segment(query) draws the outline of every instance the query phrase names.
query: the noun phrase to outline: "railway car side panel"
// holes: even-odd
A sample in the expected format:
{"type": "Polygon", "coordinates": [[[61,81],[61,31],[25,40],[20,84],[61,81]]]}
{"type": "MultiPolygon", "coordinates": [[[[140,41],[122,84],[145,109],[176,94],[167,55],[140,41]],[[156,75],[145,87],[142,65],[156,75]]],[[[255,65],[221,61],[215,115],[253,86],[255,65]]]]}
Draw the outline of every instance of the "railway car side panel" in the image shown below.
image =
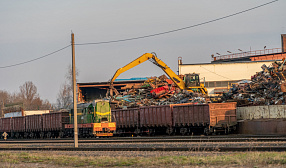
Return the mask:
{"type": "Polygon", "coordinates": [[[43,114],[43,130],[46,131],[60,131],[64,129],[64,125],[69,123],[69,112],[55,112],[57,113],[53,113],[43,114]]]}
{"type": "Polygon", "coordinates": [[[147,126],[147,122],[145,121],[147,120],[146,117],[146,113],[145,115],[146,111],[144,108],[141,108],[139,114],[140,112],[140,127],[146,127],[147,126]]]}
{"type": "Polygon", "coordinates": [[[204,126],[209,124],[209,115],[208,104],[197,105],[191,104],[186,105],[182,104],[178,105],[173,106],[173,112],[174,122],[173,126],[175,127],[182,126],[204,126]]]}
{"type": "Polygon", "coordinates": [[[140,112],[140,126],[143,127],[167,127],[172,126],[172,114],[171,107],[169,106],[149,106],[147,107],[141,107],[139,108],[140,112]]]}
{"type": "Polygon", "coordinates": [[[50,122],[52,122],[48,119],[49,118],[45,116],[47,115],[44,115],[42,116],[43,120],[43,131],[48,131],[46,129],[50,127],[50,122]]]}
{"type": "Polygon", "coordinates": [[[2,118],[0,118],[0,133],[4,132],[2,130],[3,127],[2,126],[2,118]]]}
{"type": "Polygon", "coordinates": [[[113,110],[112,113],[115,114],[117,126],[120,128],[130,128],[139,126],[139,120],[138,116],[139,110],[138,108],[133,108],[131,109],[123,109],[113,110]]]}
{"type": "Polygon", "coordinates": [[[116,123],[117,123],[117,127],[120,128],[122,127],[122,124],[121,117],[122,119],[121,115],[120,110],[113,110],[112,113],[114,114],[116,123]]]}
{"type": "Polygon", "coordinates": [[[210,122],[211,120],[210,126],[215,127],[224,127],[233,126],[237,124],[236,113],[236,102],[230,102],[228,103],[213,103],[209,104],[210,114],[210,122]]]}
{"type": "Polygon", "coordinates": [[[2,118],[1,121],[2,121],[1,126],[2,124],[1,132],[11,132],[12,128],[11,122],[11,118],[2,118]]]}
{"type": "Polygon", "coordinates": [[[25,117],[23,116],[19,117],[14,117],[10,120],[12,120],[12,128],[13,132],[25,132],[25,117]]]}
{"type": "Polygon", "coordinates": [[[208,104],[203,104],[201,105],[193,105],[194,107],[194,119],[193,124],[194,122],[195,126],[204,126],[209,124],[210,122],[209,117],[209,113],[208,104]]]}
{"type": "Polygon", "coordinates": [[[138,117],[139,109],[133,109],[129,111],[129,115],[130,117],[129,118],[131,122],[130,122],[129,126],[131,127],[135,127],[139,126],[139,118],[138,117]]]}
{"type": "Polygon", "coordinates": [[[206,105],[203,106],[204,110],[203,109],[204,113],[203,115],[204,115],[202,119],[202,125],[205,126],[210,124],[210,114],[209,105],[210,104],[206,105]]]}
{"type": "Polygon", "coordinates": [[[173,117],[174,123],[173,123],[174,125],[172,126],[177,127],[184,126],[189,124],[188,118],[186,118],[184,117],[186,113],[187,115],[189,112],[188,106],[180,105],[176,105],[176,106],[176,107],[173,105],[172,104],[173,113],[173,117]],[[177,107],[177,106],[180,106],[181,107],[177,107]]]}
{"type": "Polygon", "coordinates": [[[40,115],[31,115],[29,116],[25,116],[26,132],[37,132],[42,131],[42,116],[40,115]]]}

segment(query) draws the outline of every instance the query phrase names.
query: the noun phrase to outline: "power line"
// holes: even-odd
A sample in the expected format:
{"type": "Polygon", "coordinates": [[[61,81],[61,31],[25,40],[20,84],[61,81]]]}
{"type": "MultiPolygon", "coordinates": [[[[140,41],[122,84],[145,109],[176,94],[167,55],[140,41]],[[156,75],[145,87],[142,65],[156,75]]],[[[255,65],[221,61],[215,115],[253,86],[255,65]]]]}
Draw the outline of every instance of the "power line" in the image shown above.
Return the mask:
{"type": "Polygon", "coordinates": [[[232,80],[230,78],[223,76],[212,71],[205,68],[201,66],[200,67],[206,70],[219,76],[224,78],[232,80]]]}
{"type": "MultiPolygon", "coordinates": [[[[270,4],[275,2],[279,0],[274,0],[272,1],[258,6],[245,10],[232,14],[222,17],[208,21],[197,24],[194,25],[181,28],[163,32],[149,35],[142,36],[131,38],[124,39],[118,40],[107,41],[91,43],[87,43],[75,44],[76,45],[90,45],[103,44],[121,42],[135,40],[140,39],[157,36],[175,32],[180,31],[191,28],[203,25],[217,21],[221,20],[237,15],[253,10],[270,4]]],[[[21,65],[35,61],[46,57],[56,53],[70,47],[70,45],[67,46],[60,49],[45,55],[31,60],[15,64],[0,67],[0,69],[8,68],[16,66],[21,65]]]]}
{"type": "Polygon", "coordinates": [[[34,59],[19,63],[6,66],[0,67],[0,69],[8,68],[16,66],[21,65],[35,61],[46,57],[56,53],[65,49],[71,46],[69,45],[60,49],[45,55],[34,59]]]}
{"type": "Polygon", "coordinates": [[[272,1],[267,3],[251,8],[245,10],[232,14],[222,17],[208,21],[193,25],[181,28],[168,31],[158,33],[149,35],[142,36],[130,38],[117,40],[107,41],[98,42],[90,43],[84,43],[74,44],[77,45],[94,45],[103,44],[112,43],[128,41],[140,39],[152,37],[166,34],[175,32],[180,31],[187,29],[192,28],[203,25],[217,21],[221,20],[234,16],[250,11],[264,6],[268,5],[277,1],[279,0],[274,0],[272,1]]]}

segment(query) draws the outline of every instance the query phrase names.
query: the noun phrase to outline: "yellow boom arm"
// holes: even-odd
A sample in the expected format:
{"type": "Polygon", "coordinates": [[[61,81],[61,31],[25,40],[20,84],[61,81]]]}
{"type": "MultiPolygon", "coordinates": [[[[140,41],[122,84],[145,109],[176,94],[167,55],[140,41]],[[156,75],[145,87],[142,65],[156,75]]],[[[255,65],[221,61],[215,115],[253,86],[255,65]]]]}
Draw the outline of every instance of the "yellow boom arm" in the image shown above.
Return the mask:
{"type": "Polygon", "coordinates": [[[144,62],[148,60],[149,60],[153,63],[161,68],[169,77],[181,90],[186,89],[184,81],[179,78],[163,61],[159,59],[154,54],[148,53],[146,53],[136,59],[125,66],[121,68],[118,69],[112,78],[110,82],[111,84],[111,88],[113,88],[112,83],[113,85],[114,80],[122,73],[144,62]]]}

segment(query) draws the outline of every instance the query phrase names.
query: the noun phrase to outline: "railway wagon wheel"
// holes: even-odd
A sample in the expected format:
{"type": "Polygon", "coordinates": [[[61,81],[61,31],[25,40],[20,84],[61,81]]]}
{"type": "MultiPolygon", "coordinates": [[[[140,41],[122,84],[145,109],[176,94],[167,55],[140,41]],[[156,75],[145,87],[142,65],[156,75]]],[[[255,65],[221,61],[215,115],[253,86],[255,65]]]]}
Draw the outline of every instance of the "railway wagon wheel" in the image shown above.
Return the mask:
{"type": "Polygon", "coordinates": [[[51,138],[52,134],[51,132],[48,132],[46,135],[47,138],[51,138]]]}
{"type": "Polygon", "coordinates": [[[44,132],[40,132],[39,136],[40,136],[41,139],[44,139],[45,133],[44,132]]]}
{"type": "Polygon", "coordinates": [[[204,135],[210,135],[211,131],[209,128],[204,128],[204,135]]]}
{"type": "Polygon", "coordinates": [[[153,136],[155,134],[155,130],[153,129],[147,129],[147,135],[149,136],[153,136]]]}
{"type": "Polygon", "coordinates": [[[94,137],[92,130],[90,128],[88,135],[89,133],[89,136],[90,138],[94,137]]]}
{"type": "Polygon", "coordinates": [[[35,136],[36,135],[32,132],[30,132],[29,135],[30,138],[34,138],[35,136]]]}
{"type": "Polygon", "coordinates": [[[64,137],[64,133],[65,132],[61,131],[59,133],[59,138],[63,138],[64,137]]]}
{"type": "Polygon", "coordinates": [[[19,139],[20,135],[18,132],[15,134],[15,138],[18,139],[19,139]]]}
{"type": "Polygon", "coordinates": [[[174,133],[174,129],[172,127],[168,127],[166,130],[166,132],[169,136],[170,135],[174,133]]]}
{"type": "Polygon", "coordinates": [[[134,130],[134,132],[136,135],[137,136],[141,134],[141,130],[137,128],[134,130]]]}
{"type": "Polygon", "coordinates": [[[230,132],[230,127],[228,125],[225,129],[225,135],[228,135],[230,132]]]}
{"type": "Polygon", "coordinates": [[[180,131],[181,135],[186,135],[188,133],[188,129],[186,128],[180,128],[180,131]]]}

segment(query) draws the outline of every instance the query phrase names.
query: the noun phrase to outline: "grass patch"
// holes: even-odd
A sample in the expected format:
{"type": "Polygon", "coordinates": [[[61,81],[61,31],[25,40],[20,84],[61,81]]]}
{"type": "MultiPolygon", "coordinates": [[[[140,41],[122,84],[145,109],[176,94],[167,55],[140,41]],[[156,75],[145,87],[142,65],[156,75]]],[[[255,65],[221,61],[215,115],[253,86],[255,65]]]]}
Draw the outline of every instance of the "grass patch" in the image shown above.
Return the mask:
{"type": "Polygon", "coordinates": [[[84,166],[107,167],[154,167],[189,166],[205,166],[214,165],[218,166],[233,165],[243,166],[270,165],[279,165],[286,166],[286,152],[258,152],[236,153],[214,154],[210,156],[168,156],[146,157],[128,157],[118,156],[114,157],[104,156],[97,156],[93,157],[89,156],[74,156],[54,155],[38,152],[40,153],[31,153],[23,152],[19,153],[15,152],[7,152],[9,153],[0,152],[0,163],[11,164],[40,163],[52,165],[57,166],[80,167],[84,166]]]}

